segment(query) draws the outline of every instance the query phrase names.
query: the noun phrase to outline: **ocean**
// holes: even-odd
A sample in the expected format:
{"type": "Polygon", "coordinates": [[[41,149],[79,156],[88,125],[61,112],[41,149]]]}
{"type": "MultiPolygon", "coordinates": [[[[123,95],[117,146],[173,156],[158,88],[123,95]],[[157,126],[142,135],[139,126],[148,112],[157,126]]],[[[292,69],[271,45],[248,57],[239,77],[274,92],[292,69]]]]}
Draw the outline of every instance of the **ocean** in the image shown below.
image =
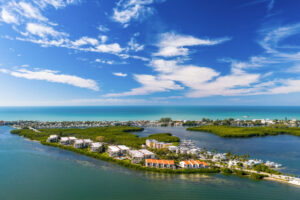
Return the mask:
{"type": "Polygon", "coordinates": [[[230,118],[241,119],[260,119],[264,118],[275,119],[294,119],[292,118],[300,119],[300,107],[290,106],[211,106],[93,106],[89,107],[0,107],[0,120],[29,120],[52,121],[66,121],[79,120],[83,121],[88,120],[108,120],[110,121],[115,120],[119,121],[136,120],[157,120],[163,117],[170,117],[177,120],[199,120],[203,118],[218,119],[230,118]]]}

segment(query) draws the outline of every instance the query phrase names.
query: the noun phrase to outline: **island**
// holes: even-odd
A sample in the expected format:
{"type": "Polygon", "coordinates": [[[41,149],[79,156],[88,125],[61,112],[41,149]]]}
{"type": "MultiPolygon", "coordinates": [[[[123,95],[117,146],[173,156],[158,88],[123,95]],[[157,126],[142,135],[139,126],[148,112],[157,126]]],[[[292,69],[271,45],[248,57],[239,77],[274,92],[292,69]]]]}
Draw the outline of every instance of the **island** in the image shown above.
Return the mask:
{"type": "Polygon", "coordinates": [[[250,137],[274,135],[288,134],[289,135],[300,136],[300,128],[296,127],[291,127],[282,125],[262,126],[245,127],[241,126],[216,125],[202,125],[204,126],[191,127],[187,128],[187,130],[192,131],[196,131],[209,132],[217,135],[223,137],[245,138],[250,137]]]}
{"type": "Polygon", "coordinates": [[[118,126],[109,126],[107,127],[79,128],[59,128],[37,129],[30,127],[12,130],[11,133],[41,142],[42,144],[57,147],[98,159],[118,164],[125,167],[138,170],[163,173],[180,174],[188,174],[192,173],[207,174],[221,173],[226,174],[233,174],[239,176],[246,176],[256,180],[264,179],[275,180],[300,185],[300,180],[290,175],[285,175],[276,169],[281,165],[270,161],[264,162],[258,159],[250,159],[249,155],[235,155],[230,152],[224,153],[209,151],[204,148],[197,147],[193,141],[189,140],[181,140],[177,137],[169,133],[165,133],[151,134],[146,137],[140,137],[135,133],[144,130],[140,127],[118,126]]]}

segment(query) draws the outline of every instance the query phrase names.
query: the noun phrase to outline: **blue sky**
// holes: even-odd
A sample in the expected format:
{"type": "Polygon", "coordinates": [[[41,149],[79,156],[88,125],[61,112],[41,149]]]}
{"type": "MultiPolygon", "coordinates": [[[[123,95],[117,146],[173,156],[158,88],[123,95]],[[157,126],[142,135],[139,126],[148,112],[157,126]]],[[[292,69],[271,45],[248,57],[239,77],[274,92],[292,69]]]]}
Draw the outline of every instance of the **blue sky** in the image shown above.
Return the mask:
{"type": "Polygon", "coordinates": [[[222,0],[123,0],[119,1],[105,0],[0,0],[0,87],[1,91],[0,106],[94,105],[300,105],[300,0],[254,0],[248,1],[222,0]]]}

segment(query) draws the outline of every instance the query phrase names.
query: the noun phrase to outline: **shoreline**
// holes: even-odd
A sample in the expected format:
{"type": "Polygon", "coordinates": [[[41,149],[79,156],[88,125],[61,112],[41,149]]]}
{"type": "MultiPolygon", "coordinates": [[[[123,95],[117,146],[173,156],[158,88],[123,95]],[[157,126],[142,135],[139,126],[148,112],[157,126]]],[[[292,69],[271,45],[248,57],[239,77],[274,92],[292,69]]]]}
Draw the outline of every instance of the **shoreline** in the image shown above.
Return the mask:
{"type": "MultiPolygon", "coordinates": [[[[20,130],[16,131],[12,131],[11,134],[16,134],[32,141],[32,140],[39,141],[43,145],[51,146],[70,151],[87,156],[93,158],[113,163],[134,170],[159,173],[174,174],[215,174],[220,173],[230,175],[240,176],[247,177],[253,180],[262,180],[279,181],[283,183],[288,183],[294,185],[300,185],[297,178],[285,176],[280,173],[276,175],[273,172],[266,172],[258,170],[237,168],[228,166],[223,164],[219,165],[217,162],[211,163],[210,168],[194,168],[194,169],[179,167],[179,169],[161,168],[149,167],[142,164],[136,164],[131,162],[131,159],[115,159],[114,157],[110,157],[106,152],[102,153],[96,152],[92,152],[87,148],[76,148],[71,145],[66,145],[60,144],[56,142],[47,142],[45,140],[48,136],[43,135],[43,132],[37,132],[30,130],[23,129],[23,131],[29,131],[29,135],[24,134],[20,134],[20,130]]],[[[132,130],[132,127],[127,127],[123,133],[126,133],[126,129],[128,131],[132,130]]],[[[115,127],[111,129],[119,129],[115,127]]],[[[174,137],[170,135],[167,137],[174,137]]],[[[68,131],[70,129],[64,129],[68,131]]]]}

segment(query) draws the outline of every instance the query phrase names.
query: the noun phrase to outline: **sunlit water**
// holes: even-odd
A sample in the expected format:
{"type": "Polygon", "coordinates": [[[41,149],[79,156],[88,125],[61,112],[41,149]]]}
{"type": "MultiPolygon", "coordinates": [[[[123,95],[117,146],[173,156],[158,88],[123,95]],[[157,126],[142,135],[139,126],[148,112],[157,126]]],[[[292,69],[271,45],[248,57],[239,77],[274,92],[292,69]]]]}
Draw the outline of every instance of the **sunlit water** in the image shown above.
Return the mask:
{"type": "MultiPolygon", "coordinates": [[[[203,199],[207,200],[214,199],[235,199],[239,200],[258,199],[270,199],[274,200],[287,199],[298,199],[300,194],[300,188],[295,186],[280,183],[264,181],[256,182],[246,178],[241,178],[233,176],[225,176],[220,174],[207,176],[199,175],[167,175],[139,172],[124,168],[119,166],[53,147],[44,146],[37,142],[30,141],[24,138],[8,133],[12,128],[4,127],[0,127],[0,200],[65,200],[70,199],[74,200],[105,199],[151,199],[167,200],[172,199],[176,200],[203,199]]],[[[231,146],[235,143],[240,147],[248,141],[232,140],[228,140],[228,145],[223,139],[219,139],[215,136],[195,135],[192,134],[188,136],[179,129],[172,129],[175,135],[182,136],[189,138],[197,139],[198,144],[205,144],[209,148],[217,147],[220,150],[229,148],[233,151],[238,151],[244,148],[231,146]]],[[[269,156],[272,150],[275,137],[269,137],[273,139],[263,141],[256,143],[252,139],[248,140],[252,145],[257,144],[257,147],[267,152],[262,152],[255,156],[269,156]],[[261,144],[269,146],[264,148],[260,147],[261,144]]],[[[287,154],[292,159],[298,159],[299,154],[287,154]]],[[[246,147],[245,151],[248,149],[254,152],[255,147],[246,147]]],[[[273,150],[275,155],[280,151],[280,147],[273,150]]],[[[142,134],[148,134],[151,130],[146,129],[142,134]]]]}
{"type": "Polygon", "coordinates": [[[293,118],[300,119],[300,107],[290,106],[263,106],[265,107],[259,106],[91,106],[89,107],[0,107],[0,120],[31,120],[54,121],[64,120],[68,121],[77,120],[117,120],[121,121],[130,120],[157,120],[163,117],[172,117],[173,119],[190,120],[200,120],[204,117],[214,119],[235,118],[246,119],[260,119],[264,118],[277,119],[293,118]]]}

